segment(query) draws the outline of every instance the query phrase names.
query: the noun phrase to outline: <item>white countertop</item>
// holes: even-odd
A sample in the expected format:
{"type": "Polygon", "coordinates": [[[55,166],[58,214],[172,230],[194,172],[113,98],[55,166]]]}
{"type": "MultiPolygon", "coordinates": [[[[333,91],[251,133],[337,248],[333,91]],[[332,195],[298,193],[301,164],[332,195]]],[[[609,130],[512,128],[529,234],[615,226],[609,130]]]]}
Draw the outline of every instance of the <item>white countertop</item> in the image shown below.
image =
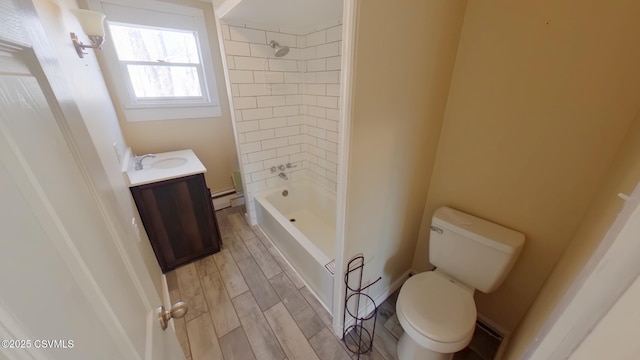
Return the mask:
{"type": "Polygon", "coordinates": [[[126,172],[130,187],[172,179],[206,172],[206,168],[191,149],[161,153],[156,153],[154,158],[148,157],[143,160],[143,170],[135,170],[133,166],[133,161],[131,161],[131,165],[126,172]],[[166,168],[159,168],[164,164],[172,164],[173,161],[176,165],[166,168]],[[185,164],[180,164],[183,160],[185,164]]]}

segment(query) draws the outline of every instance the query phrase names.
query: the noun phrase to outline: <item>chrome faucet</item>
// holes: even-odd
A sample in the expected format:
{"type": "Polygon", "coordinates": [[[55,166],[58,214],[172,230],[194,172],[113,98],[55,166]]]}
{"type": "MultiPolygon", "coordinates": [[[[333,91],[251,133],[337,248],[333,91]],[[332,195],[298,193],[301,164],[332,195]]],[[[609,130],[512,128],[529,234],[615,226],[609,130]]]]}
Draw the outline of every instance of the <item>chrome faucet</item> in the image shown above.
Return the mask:
{"type": "Polygon", "coordinates": [[[145,158],[149,157],[153,158],[157,155],[153,154],[145,154],[147,155],[139,156],[134,156],[135,170],[141,170],[143,169],[143,165],[142,162],[145,158]]]}
{"type": "Polygon", "coordinates": [[[281,172],[277,175],[279,175],[279,177],[285,180],[288,180],[288,176],[283,172],[281,172]]]}

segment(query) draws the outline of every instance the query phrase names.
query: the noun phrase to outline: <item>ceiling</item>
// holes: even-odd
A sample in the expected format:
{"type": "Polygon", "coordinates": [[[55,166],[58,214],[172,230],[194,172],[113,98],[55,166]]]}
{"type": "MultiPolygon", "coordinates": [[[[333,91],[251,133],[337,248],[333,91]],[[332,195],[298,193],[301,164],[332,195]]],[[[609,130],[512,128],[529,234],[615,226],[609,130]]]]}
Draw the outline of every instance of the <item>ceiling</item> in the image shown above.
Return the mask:
{"type": "Polygon", "coordinates": [[[332,24],[337,24],[342,18],[343,0],[218,0],[214,0],[214,5],[219,16],[228,23],[237,24],[252,24],[294,31],[299,34],[303,34],[317,27],[332,24]]]}

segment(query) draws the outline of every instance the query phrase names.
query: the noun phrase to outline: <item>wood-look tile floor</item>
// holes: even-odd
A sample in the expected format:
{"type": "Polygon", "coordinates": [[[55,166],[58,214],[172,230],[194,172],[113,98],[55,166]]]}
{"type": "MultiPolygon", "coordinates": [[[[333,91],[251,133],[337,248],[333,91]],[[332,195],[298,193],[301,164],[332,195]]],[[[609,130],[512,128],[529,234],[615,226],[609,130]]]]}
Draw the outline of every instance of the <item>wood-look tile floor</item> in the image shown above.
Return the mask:
{"type": "MultiPolygon", "coordinates": [[[[220,252],[183,266],[166,274],[171,302],[186,301],[190,310],[184,318],[174,320],[177,335],[186,358],[191,360],[212,359],[237,360],[305,360],[309,359],[334,360],[350,360],[358,357],[346,350],[344,343],[334,335],[331,325],[332,318],[260,231],[254,231],[244,219],[244,207],[235,207],[222,210],[216,213],[224,246],[220,252]]],[[[361,360],[397,360],[395,348],[402,331],[395,315],[395,295],[379,306],[373,350],[360,356],[361,360]]],[[[456,359],[478,359],[461,354],[456,359]]]]}

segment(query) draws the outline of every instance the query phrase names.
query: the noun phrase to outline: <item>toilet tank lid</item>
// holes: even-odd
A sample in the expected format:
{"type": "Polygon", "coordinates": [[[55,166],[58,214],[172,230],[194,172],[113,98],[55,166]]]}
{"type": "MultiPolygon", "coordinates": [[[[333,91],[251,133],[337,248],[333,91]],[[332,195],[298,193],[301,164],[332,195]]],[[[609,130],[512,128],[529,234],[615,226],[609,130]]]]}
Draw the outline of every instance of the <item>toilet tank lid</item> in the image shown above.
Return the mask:
{"type": "Polygon", "coordinates": [[[503,226],[469,214],[464,213],[446,206],[442,206],[436,210],[433,216],[433,225],[443,227],[458,234],[506,253],[513,253],[519,251],[523,245],[525,240],[525,235],[522,233],[503,226]]]}

